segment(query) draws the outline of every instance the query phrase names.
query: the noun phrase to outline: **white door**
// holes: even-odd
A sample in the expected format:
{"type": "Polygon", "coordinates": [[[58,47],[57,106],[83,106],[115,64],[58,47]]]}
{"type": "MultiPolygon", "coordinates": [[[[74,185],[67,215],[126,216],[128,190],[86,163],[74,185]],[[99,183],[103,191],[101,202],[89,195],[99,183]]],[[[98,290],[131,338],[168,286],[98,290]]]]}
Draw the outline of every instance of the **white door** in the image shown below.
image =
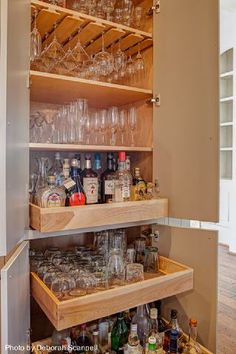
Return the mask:
{"type": "Polygon", "coordinates": [[[194,268],[194,287],[191,291],[163,300],[163,314],[165,318],[169,318],[171,308],[176,308],[179,312],[181,325],[188,334],[188,321],[191,317],[198,320],[198,326],[199,340],[203,345],[214,353],[216,353],[216,329],[217,307],[217,258],[218,232],[210,230],[178,228],[164,226],[158,226],[160,233],[159,249],[161,254],[194,268]]]}
{"type": "Polygon", "coordinates": [[[219,102],[218,81],[219,69],[218,65],[219,55],[218,44],[219,40],[218,25],[219,19],[218,0],[160,0],[160,13],[154,15],[155,40],[154,53],[154,94],[160,94],[160,107],[154,107],[154,177],[159,178],[161,195],[169,198],[169,216],[174,218],[217,222],[219,215],[219,151],[218,140],[219,118],[219,102]]]}
{"type": "Polygon", "coordinates": [[[18,353],[28,353],[29,351],[30,306],[30,285],[29,252],[29,241],[24,241],[18,247],[1,271],[1,354],[18,353]]]}
{"type": "Polygon", "coordinates": [[[29,67],[30,0],[1,0],[0,3],[0,140],[1,144],[0,155],[0,193],[1,197],[0,210],[0,255],[6,255],[24,236],[24,229],[27,224],[28,174],[29,165],[28,160],[28,137],[29,131],[28,127],[29,117],[29,91],[27,87],[28,83],[29,67]]]}

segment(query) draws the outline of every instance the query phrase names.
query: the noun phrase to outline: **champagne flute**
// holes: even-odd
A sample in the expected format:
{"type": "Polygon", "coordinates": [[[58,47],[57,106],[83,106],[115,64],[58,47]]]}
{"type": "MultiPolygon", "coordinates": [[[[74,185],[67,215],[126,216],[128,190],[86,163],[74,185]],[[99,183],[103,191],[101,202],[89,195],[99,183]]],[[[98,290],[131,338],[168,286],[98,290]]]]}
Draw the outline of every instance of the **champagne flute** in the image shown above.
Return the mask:
{"type": "Polygon", "coordinates": [[[119,120],[119,115],[118,108],[114,106],[110,108],[109,109],[108,113],[109,121],[109,126],[111,130],[111,138],[110,143],[113,147],[116,143],[116,138],[117,128],[119,120]]]}
{"type": "Polygon", "coordinates": [[[128,122],[131,133],[131,146],[135,146],[134,135],[135,131],[137,127],[137,112],[136,107],[131,107],[128,112],[128,122]]]}
{"type": "Polygon", "coordinates": [[[120,111],[119,118],[119,129],[121,133],[121,144],[122,146],[125,145],[124,142],[124,135],[127,123],[127,111],[123,109],[120,111]]]}

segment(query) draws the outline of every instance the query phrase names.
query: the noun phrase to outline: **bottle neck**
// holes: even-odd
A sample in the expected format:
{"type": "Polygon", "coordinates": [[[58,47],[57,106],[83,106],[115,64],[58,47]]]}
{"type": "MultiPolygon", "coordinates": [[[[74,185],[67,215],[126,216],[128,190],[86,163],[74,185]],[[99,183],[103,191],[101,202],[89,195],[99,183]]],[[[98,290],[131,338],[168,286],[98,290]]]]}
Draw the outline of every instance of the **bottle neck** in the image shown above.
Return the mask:
{"type": "Polygon", "coordinates": [[[113,170],[113,160],[112,159],[108,159],[107,162],[107,167],[109,170],[113,170]]]}
{"type": "Polygon", "coordinates": [[[98,334],[94,335],[93,333],[93,344],[98,346],[99,341],[98,338],[98,334]]]}
{"type": "Polygon", "coordinates": [[[119,161],[119,165],[118,170],[121,171],[125,171],[126,169],[126,165],[125,161],[119,161]]]}
{"type": "Polygon", "coordinates": [[[85,162],[85,168],[87,169],[91,169],[91,160],[90,159],[86,159],[85,162]]]}
{"type": "Polygon", "coordinates": [[[172,318],[171,321],[171,326],[173,329],[178,328],[179,328],[178,322],[177,318],[172,318]]]}
{"type": "Polygon", "coordinates": [[[190,326],[190,331],[189,335],[190,333],[190,337],[193,341],[197,341],[197,327],[190,326]]]}
{"type": "Polygon", "coordinates": [[[97,170],[101,169],[101,160],[95,160],[95,170],[97,170]]]}
{"type": "Polygon", "coordinates": [[[157,318],[151,318],[151,328],[155,330],[158,330],[158,323],[157,318]]]}
{"type": "Polygon", "coordinates": [[[71,177],[75,177],[74,178],[78,176],[78,168],[77,167],[73,167],[72,165],[71,170],[71,177]]]}

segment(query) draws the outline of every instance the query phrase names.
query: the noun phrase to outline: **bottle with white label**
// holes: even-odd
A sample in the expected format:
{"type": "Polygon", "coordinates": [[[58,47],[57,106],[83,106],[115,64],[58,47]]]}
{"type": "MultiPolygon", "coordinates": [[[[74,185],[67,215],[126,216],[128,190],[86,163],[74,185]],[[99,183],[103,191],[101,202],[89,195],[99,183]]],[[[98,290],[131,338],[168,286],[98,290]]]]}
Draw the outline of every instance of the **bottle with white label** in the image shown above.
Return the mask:
{"type": "Polygon", "coordinates": [[[85,159],[85,167],[81,175],[81,178],[85,194],[86,194],[86,204],[94,204],[98,203],[98,177],[97,172],[93,171],[91,161],[91,156],[86,154],[85,159]]]}
{"type": "Polygon", "coordinates": [[[113,201],[113,198],[115,189],[115,185],[114,183],[116,178],[116,174],[113,169],[113,161],[114,157],[113,153],[108,153],[107,158],[107,168],[101,175],[101,188],[102,202],[105,203],[109,203],[113,201]]]}
{"type": "Polygon", "coordinates": [[[116,183],[115,185],[115,201],[129,201],[131,198],[131,185],[132,177],[129,171],[127,170],[126,165],[126,153],[124,152],[119,152],[119,154],[118,171],[116,172],[117,180],[121,183],[116,183]],[[116,199],[116,195],[120,197],[116,199]],[[116,190],[116,189],[120,189],[120,191],[116,190]],[[121,197],[121,200],[117,200],[121,197]]]}

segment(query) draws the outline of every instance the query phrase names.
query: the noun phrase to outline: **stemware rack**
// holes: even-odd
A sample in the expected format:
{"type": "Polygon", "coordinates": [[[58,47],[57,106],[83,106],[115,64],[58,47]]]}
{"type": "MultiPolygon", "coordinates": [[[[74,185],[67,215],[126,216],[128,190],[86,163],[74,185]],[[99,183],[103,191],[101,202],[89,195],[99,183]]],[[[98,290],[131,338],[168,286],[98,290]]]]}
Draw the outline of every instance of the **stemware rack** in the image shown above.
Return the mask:
{"type": "Polygon", "coordinates": [[[107,290],[98,292],[80,297],[69,299],[71,300],[60,301],[35,273],[31,273],[31,283],[32,295],[41,308],[45,313],[57,330],[60,330],[107,316],[112,313],[116,313],[136,306],[181,293],[193,289],[193,269],[185,265],[176,262],[172,260],[161,256],[159,262],[159,273],[144,273],[144,280],[107,290]],[[137,291],[139,295],[137,299],[137,291]]]}

